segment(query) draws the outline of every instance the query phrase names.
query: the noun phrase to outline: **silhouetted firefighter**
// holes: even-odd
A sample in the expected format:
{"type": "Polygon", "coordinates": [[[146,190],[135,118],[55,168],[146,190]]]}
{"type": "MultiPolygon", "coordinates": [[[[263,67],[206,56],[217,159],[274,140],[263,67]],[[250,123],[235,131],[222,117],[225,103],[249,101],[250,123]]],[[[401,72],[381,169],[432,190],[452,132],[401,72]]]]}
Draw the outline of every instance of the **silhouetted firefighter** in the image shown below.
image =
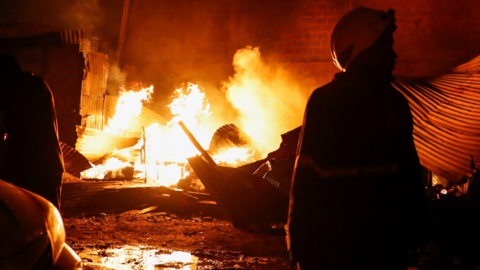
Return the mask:
{"type": "Polygon", "coordinates": [[[59,144],[57,130],[57,122],[52,93],[48,86],[40,77],[34,76],[28,72],[23,72],[17,61],[11,56],[7,54],[0,54],[0,110],[5,110],[4,119],[7,130],[7,148],[4,162],[0,178],[8,182],[36,193],[50,201],[59,209],[62,174],[64,170],[62,154],[59,144]]]}
{"type": "Polygon", "coordinates": [[[396,29],[394,11],[385,12],[361,7],[349,12],[339,21],[334,30],[331,43],[334,63],[343,71],[335,75],[332,82],[314,91],[308,102],[298,148],[290,201],[289,221],[287,227],[287,238],[293,261],[298,263],[299,269],[406,269],[408,251],[417,248],[422,242],[426,208],[421,179],[421,168],[412,135],[413,123],[407,100],[390,85],[397,55],[393,49],[393,33],[396,29]]]}

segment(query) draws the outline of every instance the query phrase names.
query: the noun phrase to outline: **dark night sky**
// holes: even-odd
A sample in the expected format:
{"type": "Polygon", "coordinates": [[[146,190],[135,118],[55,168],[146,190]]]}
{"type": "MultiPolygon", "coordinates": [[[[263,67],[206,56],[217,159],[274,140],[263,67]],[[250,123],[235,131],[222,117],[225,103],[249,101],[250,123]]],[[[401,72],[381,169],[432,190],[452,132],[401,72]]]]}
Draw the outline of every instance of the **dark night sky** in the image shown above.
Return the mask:
{"type": "Polygon", "coordinates": [[[15,23],[34,23],[46,25],[55,28],[63,30],[68,30],[85,29],[90,36],[98,37],[101,41],[100,50],[110,54],[116,49],[122,16],[123,6],[123,0],[18,0],[2,0],[0,3],[0,24],[15,23]]]}

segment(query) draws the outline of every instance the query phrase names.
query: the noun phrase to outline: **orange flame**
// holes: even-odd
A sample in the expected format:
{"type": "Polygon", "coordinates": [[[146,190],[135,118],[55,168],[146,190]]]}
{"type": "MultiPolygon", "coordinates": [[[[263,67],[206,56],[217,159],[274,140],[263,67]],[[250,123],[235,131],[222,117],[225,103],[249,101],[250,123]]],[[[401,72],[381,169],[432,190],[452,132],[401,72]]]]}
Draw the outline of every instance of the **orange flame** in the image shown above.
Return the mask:
{"type": "Polygon", "coordinates": [[[231,165],[243,164],[254,161],[253,158],[255,151],[250,149],[251,148],[243,147],[231,147],[233,148],[229,148],[224,151],[217,153],[213,158],[216,163],[231,165]]]}
{"type": "Polygon", "coordinates": [[[233,62],[235,73],[224,85],[226,96],[239,113],[238,125],[253,141],[254,146],[264,155],[278,148],[281,142],[280,135],[301,125],[305,106],[310,92],[308,87],[298,82],[296,78],[292,78],[289,72],[283,69],[269,65],[263,61],[259,48],[247,47],[236,52],[233,62]]]}
{"type": "MultiPolygon", "coordinates": [[[[207,149],[214,130],[210,130],[206,125],[199,124],[199,120],[209,121],[208,117],[212,114],[205,92],[196,84],[189,83],[183,87],[176,89],[174,93],[174,100],[168,106],[173,116],[171,120],[165,125],[156,123],[144,128],[144,134],[135,148],[144,151],[134,165],[136,178],[146,179],[148,184],[170,186],[174,185],[189,174],[185,169],[187,158],[198,154],[198,150],[192,144],[177,122],[182,121],[194,135],[203,148],[207,149]]],[[[130,117],[140,114],[142,101],[149,100],[153,87],[135,91],[122,91],[117,104],[115,116],[109,120],[108,131],[122,134],[128,129],[130,117]]],[[[216,162],[231,165],[245,163],[252,160],[253,151],[246,148],[233,147],[213,157],[216,162]]],[[[95,166],[91,169],[82,173],[82,178],[103,178],[108,171],[131,165],[127,163],[122,163],[117,159],[111,158],[103,165],[95,166]]]]}
{"type": "Polygon", "coordinates": [[[131,166],[131,164],[127,162],[123,162],[118,159],[114,157],[113,157],[109,159],[102,165],[96,165],[98,166],[91,164],[92,168],[89,169],[82,172],[81,173],[81,178],[84,179],[103,179],[108,172],[113,170],[117,170],[126,167],[131,166]]]}
{"type": "Polygon", "coordinates": [[[210,133],[206,130],[197,126],[198,121],[198,117],[203,116],[207,117],[211,114],[210,105],[198,85],[189,83],[186,87],[176,89],[174,94],[175,98],[172,103],[168,106],[174,116],[165,126],[158,124],[153,124],[145,129],[145,136],[146,140],[141,142],[145,146],[146,152],[146,164],[135,163],[135,168],[145,167],[147,183],[164,185],[168,186],[177,183],[181,178],[186,176],[186,172],[174,163],[187,163],[186,158],[196,155],[197,151],[191,143],[181,128],[177,123],[182,120],[194,132],[197,139],[203,147],[207,146],[211,137],[210,133]]]}
{"type": "Polygon", "coordinates": [[[153,92],[153,86],[137,91],[122,89],[120,92],[119,98],[116,107],[116,112],[113,118],[108,118],[108,125],[104,128],[104,132],[105,131],[118,134],[123,134],[128,127],[130,122],[131,117],[137,116],[141,113],[142,109],[142,101],[149,101],[153,92]]]}

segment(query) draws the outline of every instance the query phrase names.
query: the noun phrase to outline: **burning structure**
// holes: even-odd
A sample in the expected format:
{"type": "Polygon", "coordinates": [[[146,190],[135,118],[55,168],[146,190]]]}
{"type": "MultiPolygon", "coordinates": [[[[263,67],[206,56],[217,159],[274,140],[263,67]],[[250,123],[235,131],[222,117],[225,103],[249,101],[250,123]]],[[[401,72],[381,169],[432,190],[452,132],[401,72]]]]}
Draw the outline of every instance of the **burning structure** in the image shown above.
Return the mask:
{"type": "MultiPolygon", "coordinates": [[[[90,215],[106,212],[106,203],[112,212],[147,206],[144,199],[153,194],[156,206],[176,197],[187,208],[200,201],[208,208],[214,200],[226,207],[236,224],[280,221],[285,212],[298,129],[307,97],[314,88],[330,79],[335,70],[331,62],[328,42],[333,27],[343,13],[362,5],[380,9],[397,9],[399,29],[395,35],[398,56],[396,72],[406,76],[428,76],[446,74],[432,79],[412,80],[398,79],[395,87],[409,99],[415,122],[415,138],[423,166],[434,174],[432,178],[443,177],[445,185],[468,187],[462,183],[474,174],[474,168],[478,166],[477,93],[478,59],[461,66],[448,73],[448,69],[472,59],[479,54],[477,38],[467,34],[478,31],[478,18],[469,13],[479,7],[477,1],[466,1],[460,4],[452,0],[439,4],[434,1],[401,5],[395,1],[386,3],[370,0],[322,1],[207,1],[181,1],[125,0],[117,53],[106,54],[97,52],[96,39],[87,37],[84,31],[43,31],[40,35],[16,36],[2,28],[1,50],[13,53],[26,69],[44,77],[54,91],[64,154],[82,155],[89,161],[72,158],[72,173],[83,180],[73,179],[65,185],[63,214],[67,216],[90,215]],[[187,193],[164,187],[176,185],[180,179],[183,185],[198,177],[211,195],[187,193]],[[115,58],[127,77],[121,84],[112,83],[108,58],[115,58]],[[197,156],[199,152],[179,124],[181,120],[213,161],[197,156]],[[126,182],[141,185],[133,195],[126,182]],[[452,12],[459,15],[450,19],[452,12]],[[240,204],[240,198],[249,202],[240,204]],[[263,205],[257,209],[248,206],[263,205]]],[[[448,193],[447,187],[438,192],[448,193]]]]}
{"type": "MultiPolygon", "coordinates": [[[[212,157],[216,164],[236,167],[247,164],[248,174],[264,177],[268,171],[272,176],[279,167],[285,172],[275,179],[269,176],[269,183],[283,187],[283,194],[288,193],[288,178],[293,161],[272,160],[273,153],[282,142],[280,136],[298,127],[306,100],[311,90],[326,80],[333,71],[328,50],[301,50],[301,46],[317,49],[320,40],[328,40],[331,29],[343,13],[359,5],[380,5],[371,1],[346,1],[335,3],[324,1],[287,2],[274,6],[269,1],[259,4],[236,2],[232,5],[213,1],[207,5],[188,3],[169,4],[165,2],[128,0],[124,4],[117,54],[113,56],[125,72],[127,81],[107,86],[109,65],[107,55],[97,52],[98,39],[86,36],[85,31],[55,31],[35,28],[37,36],[28,37],[7,27],[3,30],[3,50],[16,54],[25,67],[46,78],[54,92],[60,128],[60,139],[64,144],[64,153],[74,153],[73,147],[87,159],[75,158],[67,163],[75,168],[68,171],[85,180],[96,179],[135,180],[148,185],[174,186],[181,179],[183,184],[195,177],[187,159],[199,153],[178,124],[182,121],[198,142],[212,157]],[[37,65],[33,58],[22,57],[22,52],[46,46],[53,48],[45,56],[53,63],[60,62],[51,57],[69,52],[78,64],[62,70],[77,74],[75,78],[66,73],[63,77],[76,79],[76,91],[59,90],[68,86],[53,75],[46,65],[37,65]],[[166,32],[156,35],[156,25],[163,25],[166,32]],[[269,10],[269,15],[258,17],[256,11],[269,10]],[[189,24],[198,20],[204,21],[208,27],[189,24]],[[305,36],[295,36],[297,28],[305,30],[305,36]],[[248,47],[249,43],[259,45],[264,56],[260,57],[260,48],[248,47]],[[315,17],[314,25],[308,25],[309,19],[315,17]],[[230,75],[232,58],[234,74],[230,75]],[[190,16],[192,10],[202,10],[190,16]]],[[[463,182],[472,175],[471,162],[477,162],[474,127],[457,116],[469,115],[470,122],[475,120],[474,109],[466,111],[453,103],[475,108],[475,103],[467,101],[476,87],[474,82],[476,61],[453,70],[454,74],[414,82],[397,80],[396,88],[409,98],[416,121],[415,137],[423,165],[437,176],[447,179],[452,183],[463,182]]],[[[429,75],[448,72],[439,70],[459,64],[459,59],[441,57],[442,65],[434,65],[421,53],[414,54],[401,48],[416,44],[410,36],[418,36],[409,27],[409,20],[403,18],[401,13],[420,18],[421,10],[413,15],[399,8],[399,30],[395,38],[402,46],[397,50],[400,56],[396,70],[405,75],[429,75]]],[[[444,49],[459,54],[454,45],[447,42],[444,49]]],[[[289,148],[276,151],[294,152],[295,139],[289,148]]],[[[441,8],[436,12],[425,13],[432,18],[443,12],[441,8]]],[[[458,20],[457,25],[464,25],[464,20],[458,20]]],[[[467,47],[474,41],[467,38],[467,47]]],[[[479,53],[472,49],[469,54],[479,53]]]]}

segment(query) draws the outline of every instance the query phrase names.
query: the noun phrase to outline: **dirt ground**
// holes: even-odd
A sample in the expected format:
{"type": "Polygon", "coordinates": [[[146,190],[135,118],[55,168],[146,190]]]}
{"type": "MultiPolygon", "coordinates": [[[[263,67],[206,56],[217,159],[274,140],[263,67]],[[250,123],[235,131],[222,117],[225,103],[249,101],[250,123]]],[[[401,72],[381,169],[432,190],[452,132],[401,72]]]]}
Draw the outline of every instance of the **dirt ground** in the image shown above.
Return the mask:
{"type": "MultiPolygon", "coordinates": [[[[84,218],[64,218],[64,223],[67,235],[67,242],[81,258],[86,270],[134,269],[167,270],[179,269],[188,270],[241,269],[256,270],[291,270],[295,269],[288,260],[284,235],[280,229],[265,232],[245,231],[234,228],[229,221],[207,217],[193,217],[189,219],[183,219],[165,212],[149,213],[143,213],[138,210],[133,210],[119,214],[113,214],[84,218]]],[[[408,270],[455,270],[480,269],[477,265],[463,266],[458,256],[452,256],[436,243],[428,242],[423,255],[415,266],[411,266],[408,270]]],[[[470,256],[478,259],[478,252],[475,248],[470,256]]],[[[470,250],[470,245],[461,244],[470,250]]],[[[456,246],[448,242],[450,248],[456,246]]],[[[456,236],[455,241],[460,241],[456,236]]],[[[470,235],[466,238],[472,239],[470,235]]]]}
{"type": "MultiPolygon", "coordinates": [[[[170,269],[199,270],[210,269],[289,270],[295,269],[289,261],[283,228],[272,229],[266,232],[240,230],[233,227],[231,222],[226,220],[220,211],[203,211],[209,208],[202,208],[204,215],[197,214],[177,216],[170,211],[155,209],[159,205],[166,205],[164,200],[147,205],[155,205],[139,210],[133,210],[117,214],[98,214],[94,216],[81,218],[76,217],[64,218],[68,244],[77,252],[82,259],[85,269],[149,269],[153,270],[170,269]]],[[[428,241],[420,260],[408,270],[457,270],[480,269],[480,215],[478,211],[480,204],[463,201],[437,201],[430,204],[428,232],[428,241]]],[[[131,193],[144,198],[154,191],[140,193],[134,189],[131,193]]],[[[140,199],[116,192],[131,201],[140,199]]],[[[166,190],[159,190],[159,194],[163,194],[166,190]]],[[[118,202],[118,197],[112,198],[118,202]]]]}
{"type": "Polygon", "coordinates": [[[64,218],[64,223],[67,235],[67,242],[79,255],[82,259],[85,269],[196,269],[232,269],[285,270],[294,268],[288,260],[284,235],[280,233],[248,232],[235,229],[229,221],[219,220],[209,217],[194,217],[190,219],[182,219],[164,212],[143,214],[136,210],[116,215],[104,215],[86,218],[64,218]]]}

